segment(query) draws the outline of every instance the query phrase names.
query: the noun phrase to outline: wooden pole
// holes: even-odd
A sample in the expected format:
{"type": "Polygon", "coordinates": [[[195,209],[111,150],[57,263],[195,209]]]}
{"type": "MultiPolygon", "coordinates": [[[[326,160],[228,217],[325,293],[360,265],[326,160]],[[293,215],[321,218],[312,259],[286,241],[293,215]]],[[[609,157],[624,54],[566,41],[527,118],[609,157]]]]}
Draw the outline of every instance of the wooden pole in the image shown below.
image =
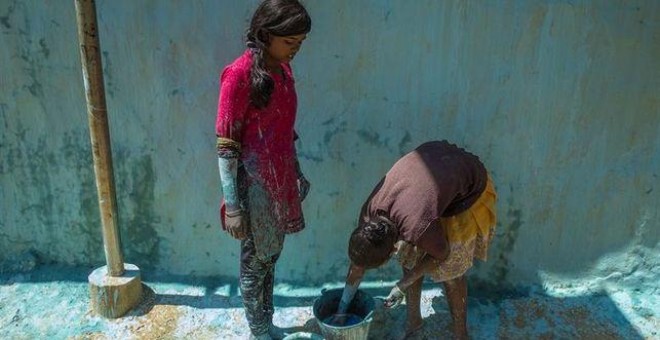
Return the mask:
{"type": "Polygon", "coordinates": [[[75,0],[75,4],[83,75],[87,106],[89,127],[99,204],[102,226],[104,247],[109,276],[121,276],[124,272],[123,256],[121,250],[121,245],[117,222],[117,207],[114,180],[109,129],[107,115],[99,36],[96,13],[95,0],[75,0]]]}

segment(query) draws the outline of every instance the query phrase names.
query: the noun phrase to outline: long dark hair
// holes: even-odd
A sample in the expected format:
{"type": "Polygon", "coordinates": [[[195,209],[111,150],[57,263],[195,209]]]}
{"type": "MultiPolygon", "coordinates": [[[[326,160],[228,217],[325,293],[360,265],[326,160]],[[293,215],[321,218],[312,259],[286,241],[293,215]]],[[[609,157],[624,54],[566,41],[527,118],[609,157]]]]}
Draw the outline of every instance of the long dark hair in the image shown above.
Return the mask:
{"type": "Polygon", "coordinates": [[[265,54],[269,44],[270,35],[283,36],[306,34],[311,30],[311,18],[302,4],[296,0],[265,0],[259,6],[253,15],[250,26],[246,33],[246,43],[252,52],[253,61],[250,74],[251,88],[250,95],[251,103],[257,108],[262,108],[268,105],[275,84],[266,66],[266,59],[265,54]]]}

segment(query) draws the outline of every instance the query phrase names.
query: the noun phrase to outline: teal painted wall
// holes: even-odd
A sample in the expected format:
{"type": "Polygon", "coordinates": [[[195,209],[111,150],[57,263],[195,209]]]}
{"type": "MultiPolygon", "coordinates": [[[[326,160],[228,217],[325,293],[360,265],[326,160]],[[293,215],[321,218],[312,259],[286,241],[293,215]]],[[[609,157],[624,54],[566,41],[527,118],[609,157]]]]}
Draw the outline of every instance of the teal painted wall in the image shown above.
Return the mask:
{"type": "MultiPolygon", "coordinates": [[[[450,139],[479,155],[491,171],[499,193],[499,229],[487,263],[479,265],[472,275],[490,284],[562,284],[583,278],[638,277],[649,282],[658,280],[660,181],[660,2],[654,1],[393,1],[306,0],[314,22],[311,34],[294,63],[300,101],[298,126],[302,166],[313,186],[304,206],[308,228],[288,238],[278,269],[280,280],[319,282],[342,280],[345,273],[347,240],[361,205],[374,184],[397,158],[427,139],[450,139]]],[[[125,260],[146,269],[178,274],[237,275],[239,243],[219,231],[217,207],[221,196],[214,149],[214,125],[220,69],[243,51],[242,34],[257,2],[253,1],[99,1],[98,10],[120,221],[125,260]]],[[[32,249],[42,261],[97,265],[104,264],[73,2],[1,0],[0,11],[0,260],[32,249]]],[[[392,265],[370,276],[386,279],[399,271],[392,265]]]]}

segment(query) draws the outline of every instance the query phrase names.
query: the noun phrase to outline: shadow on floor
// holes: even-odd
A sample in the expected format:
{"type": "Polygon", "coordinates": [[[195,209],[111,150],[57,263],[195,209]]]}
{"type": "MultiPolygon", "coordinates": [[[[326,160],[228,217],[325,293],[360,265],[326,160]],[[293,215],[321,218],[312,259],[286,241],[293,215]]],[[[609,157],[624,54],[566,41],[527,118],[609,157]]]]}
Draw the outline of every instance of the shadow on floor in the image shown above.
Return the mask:
{"type": "MultiPolygon", "coordinates": [[[[471,337],[475,339],[645,339],[628,320],[610,297],[604,294],[597,295],[563,298],[535,294],[528,296],[506,297],[498,300],[475,298],[468,298],[468,325],[471,337]]],[[[435,289],[430,292],[426,290],[422,298],[422,313],[425,326],[407,339],[434,339],[451,338],[451,317],[447,303],[440,289],[435,289]]],[[[380,309],[375,317],[370,334],[375,339],[404,339],[406,314],[405,307],[394,310],[380,309]]]]}
{"type": "MultiPolygon", "coordinates": [[[[77,334],[112,334],[110,329],[119,329],[118,337],[142,324],[152,335],[157,326],[162,326],[162,336],[172,335],[168,327],[184,320],[197,332],[202,332],[207,325],[209,335],[226,337],[243,336],[246,326],[242,309],[242,302],[234,279],[223,277],[209,277],[167,276],[161,282],[161,274],[143,274],[144,286],[144,301],[123,320],[107,321],[96,319],[85,310],[88,296],[86,284],[88,274],[94,269],[44,266],[27,273],[0,273],[0,302],[6,304],[0,310],[0,323],[7,336],[22,334],[36,321],[47,330],[42,333],[55,336],[77,334]],[[70,312],[69,329],[62,330],[62,317],[70,312]],[[10,327],[20,333],[9,333],[10,327]],[[217,294],[220,287],[225,294],[217,294]]],[[[497,287],[490,287],[479,284],[470,286],[468,305],[468,326],[473,339],[644,339],[632,322],[639,326],[640,319],[654,320],[658,317],[651,312],[647,315],[636,315],[630,321],[622,311],[622,306],[606,294],[559,298],[517,289],[510,289],[499,292],[497,287]]],[[[314,300],[320,295],[321,287],[306,287],[300,284],[288,283],[295,291],[275,292],[276,320],[278,324],[290,332],[303,331],[320,333],[311,311],[314,300]]],[[[429,339],[450,338],[450,316],[441,285],[425,281],[422,299],[422,314],[425,324],[411,339],[429,339]]],[[[401,339],[405,334],[406,308],[402,307],[390,310],[382,308],[377,301],[369,339],[401,339]]],[[[389,293],[390,287],[363,289],[374,297],[385,296],[389,293]]],[[[203,339],[202,333],[185,333],[203,339]]]]}

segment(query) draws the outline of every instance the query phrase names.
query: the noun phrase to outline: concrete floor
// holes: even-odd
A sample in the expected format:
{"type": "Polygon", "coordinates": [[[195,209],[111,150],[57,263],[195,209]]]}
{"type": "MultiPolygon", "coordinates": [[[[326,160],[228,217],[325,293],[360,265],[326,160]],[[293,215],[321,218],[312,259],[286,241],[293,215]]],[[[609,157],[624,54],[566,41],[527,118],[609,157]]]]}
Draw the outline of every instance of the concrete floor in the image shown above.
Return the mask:
{"type": "MultiPolygon", "coordinates": [[[[193,278],[142,274],[146,289],[144,302],[126,316],[116,320],[108,320],[94,315],[89,309],[89,297],[87,276],[94,268],[68,268],[49,266],[41,266],[29,272],[0,274],[0,339],[247,339],[247,326],[234,280],[219,278],[193,278]]],[[[496,297],[475,297],[479,292],[472,292],[469,302],[469,329],[473,339],[660,339],[660,300],[656,289],[606,290],[599,295],[556,296],[534,293],[496,297]]],[[[276,306],[275,323],[291,332],[302,331],[321,333],[311,312],[312,303],[319,295],[322,287],[309,287],[278,284],[276,288],[275,301],[276,306]]],[[[425,327],[411,339],[450,339],[448,310],[439,285],[425,281],[422,304],[425,327]]],[[[369,334],[369,339],[402,339],[405,321],[405,307],[389,310],[377,307],[369,334]]],[[[363,286],[372,296],[385,296],[393,282],[371,282],[363,286]]],[[[339,282],[324,288],[337,288],[339,282]]]]}

